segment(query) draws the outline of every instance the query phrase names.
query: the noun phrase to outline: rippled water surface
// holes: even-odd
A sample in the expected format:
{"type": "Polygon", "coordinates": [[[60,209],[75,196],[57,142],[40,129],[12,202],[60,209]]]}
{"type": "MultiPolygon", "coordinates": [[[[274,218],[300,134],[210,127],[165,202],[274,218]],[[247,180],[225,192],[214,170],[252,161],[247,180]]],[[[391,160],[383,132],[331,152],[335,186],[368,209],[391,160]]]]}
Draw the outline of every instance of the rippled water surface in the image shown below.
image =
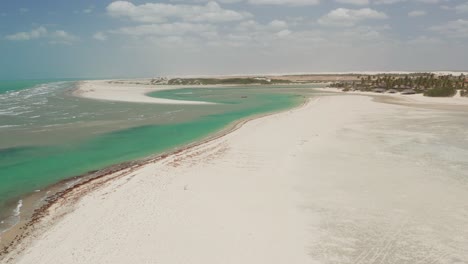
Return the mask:
{"type": "Polygon", "coordinates": [[[152,96],[185,100],[201,100],[219,103],[212,105],[165,105],[129,103],[91,100],[72,96],[76,82],[54,82],[34,85],[25,89],[13,89],[0,94],[0,219],[17,214],[21,206],[19,202],[22,196],[64,179],[121,162],[140,158],[185,144],[204,137],[224,127],[237,120],[254,115],[288,108],[299,104],[310,91],[306,86],[264,87],[206,88],[170,90],[153,93],[152,96]]]}

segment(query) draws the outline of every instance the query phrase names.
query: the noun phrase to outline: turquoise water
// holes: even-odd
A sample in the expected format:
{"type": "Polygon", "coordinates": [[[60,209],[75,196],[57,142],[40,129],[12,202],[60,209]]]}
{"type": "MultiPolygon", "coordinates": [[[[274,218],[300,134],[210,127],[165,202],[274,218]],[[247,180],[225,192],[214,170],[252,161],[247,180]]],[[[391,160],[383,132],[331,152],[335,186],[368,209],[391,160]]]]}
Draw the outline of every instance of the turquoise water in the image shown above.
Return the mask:
{"type": "Polygon", "coordinates": [[[22,80],[20,81],[0,81],[0,94],[3,93],[10,91],[15,91],[32,87],[32,86],[46,82],[47,81],[41,80],[22,80]]]}
{"type": "MultiPolygon", "coordinates": [[[[125,161],[133,160],[174,148],[202,138],[225,127],[237,120],[258,114],[281,110],[295,106],[302,100],[293,89],[280,90],[276,87],[269,90],[254,88],[204,89],[183,89],[158,92],[151,95],[166,98],[209,101],[220,103],[212,106],[166,106],[146,104],[134,104],[103,102],[73,97],[66,93],[71,89],[72,83],[55,83],[49,85],[37,87],[27,90],[23,90],[16,96],[22,96],[15,106],[11,106],[8,118],[0,120],[5,120],[13,124],[20,122],[22,126],[10,127],[5,126],[0,144],[0,208],[4,217],[9,215],[20,198],[24,195],[64,179],[125,161]],[[36,101],[45,96],[45,100],[32,110],[21,105],[28,93],[35,95],[36,101]],[[63,116],[65,111],[65,121],[53,117],[63,116]],[[123,111],[116,114],[117,109],[123,111]],[[15,115],[17,108],[20,113],[15,115]]],[[[13,96],[3,98],[11,102],[13,96]]]]}
{"type": "Polygon", "coordinates": [[[68,79],[66,80],[0,80],[0,94],[13,91],[16,91],[33,87],[34,86],[41,84],[54,82],[61,81],[73,81],[68,79]]]}

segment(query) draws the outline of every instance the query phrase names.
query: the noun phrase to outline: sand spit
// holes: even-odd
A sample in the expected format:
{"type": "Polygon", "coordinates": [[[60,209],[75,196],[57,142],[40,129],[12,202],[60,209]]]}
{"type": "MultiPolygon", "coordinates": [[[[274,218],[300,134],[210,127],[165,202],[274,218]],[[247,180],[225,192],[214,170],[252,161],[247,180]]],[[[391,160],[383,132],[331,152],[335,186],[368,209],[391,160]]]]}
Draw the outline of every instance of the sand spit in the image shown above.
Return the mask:
{"type": "Polygon", "coordinates": [[[54,214],[42,220],[49,230],[30,239],[24,251],[14,251],[7,256],[15,263],[282,263],[468,263],[468,184],[466,156],[468,148],[457,148],[442,140],[446,136],[457,137],[456,130],[446,131],[447,126],[461,129],[455,118],[444,111],[421,109],[375,102],[365,96],[328,96],[317,98],[301,108],[251,121],[232,133],[139,167],[103,184],[82,198],[57,208],[56,214],[70,212],[54,221],[54,214]],[[440,122],[446,122],[442,128],[436,125],[440,122]]]}
{"type": "Polygon", "coordinates": [[[118,82],[111,80],[100,80],[96,81],[85,81],[79,82],[77,89],[72,93],[76,96],[93,99],[111,101],[116,101],[140,103],[170,104],[195,105],[201,105],[214,104],[214,103],[199,101],[187,101],[158,98],[147,96],[148,93],[164,90],[182,88],[184,87],[178,86],[151,85],[135,84],[139,80],[124,81],[118,82]]]}

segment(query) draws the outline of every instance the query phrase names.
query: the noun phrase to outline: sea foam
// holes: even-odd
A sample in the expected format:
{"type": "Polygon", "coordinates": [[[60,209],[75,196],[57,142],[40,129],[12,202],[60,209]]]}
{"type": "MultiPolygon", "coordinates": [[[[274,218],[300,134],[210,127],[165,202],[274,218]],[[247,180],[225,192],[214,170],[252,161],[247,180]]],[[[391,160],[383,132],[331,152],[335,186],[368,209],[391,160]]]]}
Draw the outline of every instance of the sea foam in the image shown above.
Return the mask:
{"type": "Polygon", "coordinates": [[[15,209],[14,210],[14,216],[20,216],[22,205],[23,207],[23,200],[19,200],[15,209]]]}

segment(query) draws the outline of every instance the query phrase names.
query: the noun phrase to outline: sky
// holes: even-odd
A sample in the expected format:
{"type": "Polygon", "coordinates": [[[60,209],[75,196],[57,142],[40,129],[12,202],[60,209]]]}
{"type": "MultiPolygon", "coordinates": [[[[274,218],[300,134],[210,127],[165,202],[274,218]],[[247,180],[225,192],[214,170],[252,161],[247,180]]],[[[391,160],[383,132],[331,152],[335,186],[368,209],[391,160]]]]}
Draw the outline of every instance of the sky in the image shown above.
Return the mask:
{"type": "Polygon", "coordinates": [[[350,71],[413,71],[468,70],[468,0],[216,0],[175,0],[159,1],[145,0],[123,1],[99,0],[0,0],[0,79],[77,78],[111,78],[235,74],[251,74],[350,71]]]}

